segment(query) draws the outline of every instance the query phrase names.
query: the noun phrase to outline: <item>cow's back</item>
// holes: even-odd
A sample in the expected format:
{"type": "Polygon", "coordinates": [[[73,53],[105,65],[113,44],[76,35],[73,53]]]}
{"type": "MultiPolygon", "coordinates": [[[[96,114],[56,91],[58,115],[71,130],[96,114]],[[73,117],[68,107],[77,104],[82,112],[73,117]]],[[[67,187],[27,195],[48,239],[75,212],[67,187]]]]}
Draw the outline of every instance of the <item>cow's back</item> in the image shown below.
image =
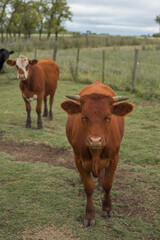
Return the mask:
{"type": "Polygon", "coordinates": [[[40,66],[44,73],[45,81],[45,91],[47,95],[56,90],[57,86],[57,82],[59,77],[59,69],[57,63],[52,60],[53,59],[47,58],[42,60],[41,59],[38,63],[38,66],[40,66]]]}
{"type": "Polygon", "coordinates": [[[103,84],[98,80],[92,84],[89,85],[83,88],[79,93],[80,96],[87,95],[94,93],[98,93],[103,94],[109,96],[116,96],[116,95],[112,89],[108,86],[103,84]]]}

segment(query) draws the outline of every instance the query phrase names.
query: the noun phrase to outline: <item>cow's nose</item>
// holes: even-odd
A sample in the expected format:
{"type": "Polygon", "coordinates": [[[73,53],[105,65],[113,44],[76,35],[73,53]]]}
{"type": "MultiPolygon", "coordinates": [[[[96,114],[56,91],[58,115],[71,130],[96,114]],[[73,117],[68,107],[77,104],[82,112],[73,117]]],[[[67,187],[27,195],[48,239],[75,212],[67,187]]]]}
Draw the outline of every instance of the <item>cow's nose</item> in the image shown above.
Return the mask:
{"type": "Polygon", "coordinates": [[[90,135],[89,140],[89,146],[92,148],[100,148],[103,144],[102,145],[103,141],[103,138],[101,137],[91,137],[90,135]]]}
{"type": "Polygon", "coordinates": [[[102,137],[89,137],[90,142],[94,142],[99,143],[102,141],[102,137]]]}
{"type": "Polygon", "coordinates": [[[19,75],[19,79],[24,80],[25,80],[25,76],[23,75],[19,75]]]}

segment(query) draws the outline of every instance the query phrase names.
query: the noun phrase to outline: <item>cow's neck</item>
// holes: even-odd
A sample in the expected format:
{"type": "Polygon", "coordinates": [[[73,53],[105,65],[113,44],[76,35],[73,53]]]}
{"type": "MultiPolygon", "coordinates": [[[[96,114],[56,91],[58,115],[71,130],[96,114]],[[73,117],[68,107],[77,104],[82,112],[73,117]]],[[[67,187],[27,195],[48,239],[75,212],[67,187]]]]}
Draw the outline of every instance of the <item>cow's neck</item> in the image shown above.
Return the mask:
{"type": "Polygon", "coordinates": [[[30,73],[28,77],[25,81],[21,81],[23,88],[24,89],[28,88],[26,89],[30,90],[33,90],[33,84],[31,76],[30,78],[30,73]]]}
{"type": "Polygon", "coordinates": [[[100,159],[100,156],[103,149],[90,149],[90,151],[92,158],[92,172],[95,177],[98,177],[98,171],[99,171],[98,167],[98,163],[100,159]]]}

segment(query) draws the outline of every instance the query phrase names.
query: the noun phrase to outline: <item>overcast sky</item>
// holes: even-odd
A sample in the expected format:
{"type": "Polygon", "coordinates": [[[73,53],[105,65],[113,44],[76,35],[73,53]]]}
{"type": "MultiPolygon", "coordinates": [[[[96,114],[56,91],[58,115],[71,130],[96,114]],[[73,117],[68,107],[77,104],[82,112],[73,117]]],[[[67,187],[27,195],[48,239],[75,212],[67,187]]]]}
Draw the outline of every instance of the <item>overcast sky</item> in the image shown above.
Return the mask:
{"type": "Polygon", "coordinates": [[[159,26],[154,20],[157,15],[160,15],[160,0],[66,0],[73,14],[72,22],[67,21],[65,24],[66,30],[84,33],[88,30],[94,33],[104,33],[112,35],[151,35],[159,31],[159,26]]]}

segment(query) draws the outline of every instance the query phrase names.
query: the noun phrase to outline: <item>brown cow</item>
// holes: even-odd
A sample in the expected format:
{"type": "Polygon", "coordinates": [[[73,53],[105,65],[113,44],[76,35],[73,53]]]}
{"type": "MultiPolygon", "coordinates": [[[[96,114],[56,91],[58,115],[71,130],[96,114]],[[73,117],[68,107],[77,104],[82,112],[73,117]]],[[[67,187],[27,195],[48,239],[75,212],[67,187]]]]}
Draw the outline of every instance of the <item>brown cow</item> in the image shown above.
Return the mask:
{"type": "Polygon", "coordinates": [[[52,120],[53,118],[52,110],[52,106],[54,98],[54,95],[57,87],[57,83],[59,75],[59,70],[58,66],[52,59],[48,58],[39,61],[36,59],[29,60],[24,56],[19,56],[16,61],[14,60],[9,59],[5,62],[11,66],[16,66],[17,70],[18,78],[21,80],[19,84],[26,107],[27,115],[26,128],[30,128],[31,126],[31,118],[30,114],[31,110],[30,102],[34,100],[38,100],[37,101],[36,111],[38,116],[37,124],[37,128],[40,129],[42,128],[41,111],[43,99],[44,101],[44,117],[48,116],[47,101],[47,96],[50,95],[50,102],[49,119],[52,120]]]}
{"type": "Polygon", "coordinates": [[[104,217],[112,217],[112,209],[110,193],[111,188],[115,171],[118,163],[119,157],[120,143],[122,139],[124,131],[124,117],[133,110],[133,105],[127,102],[117,104],[116,102],[128,99],[127,97],[117,97],[112,89],[98,81],[82,89],[78,95],[66,95],[68,97],[79,102],[65,101],[60,105],[68,114],[68,119],[66,129],[66,133],[69,141],[74,150],[75,163],[80,174],[84,187],[87,199],[86,210],[84,221],[85,226],[95,225],[95,210],[93,202],[94,183],[91,174],[95,177],[99,177],[100,173],[105,169],[104,175],[101,183],[104,190],[104,197],[102,205],[102,213],[104,217]]]}

